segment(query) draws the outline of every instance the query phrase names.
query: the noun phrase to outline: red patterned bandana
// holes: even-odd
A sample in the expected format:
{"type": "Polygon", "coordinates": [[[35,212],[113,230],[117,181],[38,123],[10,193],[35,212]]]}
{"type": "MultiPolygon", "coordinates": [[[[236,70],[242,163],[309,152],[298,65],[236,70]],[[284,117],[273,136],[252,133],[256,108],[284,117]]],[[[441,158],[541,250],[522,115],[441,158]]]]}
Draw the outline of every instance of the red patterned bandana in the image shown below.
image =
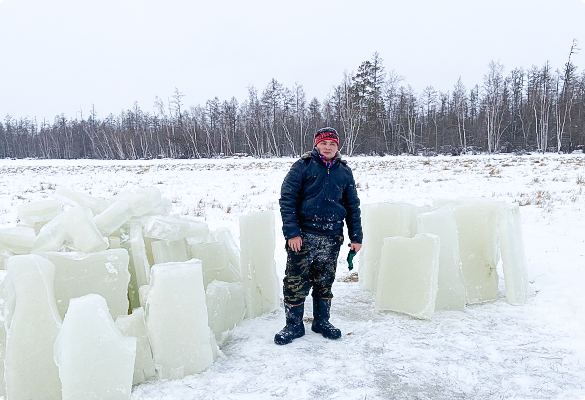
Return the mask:
{"type": "Polygon", "coordinates": [[[338,147],[339,145],[339,137],[337,133],[333,132],[323,132],[315,137],[315,141],[314,146],[315,146],[320,142],[324,140],[331,140],[337,143],[338,147]]]}

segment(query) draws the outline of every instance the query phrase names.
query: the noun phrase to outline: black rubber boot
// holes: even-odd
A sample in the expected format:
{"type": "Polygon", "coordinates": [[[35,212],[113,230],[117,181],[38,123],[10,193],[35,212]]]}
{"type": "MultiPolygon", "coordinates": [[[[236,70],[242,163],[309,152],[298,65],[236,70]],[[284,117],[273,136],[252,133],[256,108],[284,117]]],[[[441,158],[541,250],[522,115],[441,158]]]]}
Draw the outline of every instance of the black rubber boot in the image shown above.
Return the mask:
{"type": "Polygon", "coordinates": [[[337,339],[341,337],[341,331],[337,328],[332,325],[329,321],[330,315],[331,299],[319,299],[313,298],[313,322],[311,328],[313,332],[320,333],[326,338],[331,339],[337,339]]]}
{"type": "Polygon", "coordinates": [[[286,326],[274,336],[274,342],[279,345],[283,345],[291,343],[295,339],[304,336],[305,330],[303,322],[304,306],[304,302],[299,305],[291,305],[284,303],[286,319],[286,326]]]}

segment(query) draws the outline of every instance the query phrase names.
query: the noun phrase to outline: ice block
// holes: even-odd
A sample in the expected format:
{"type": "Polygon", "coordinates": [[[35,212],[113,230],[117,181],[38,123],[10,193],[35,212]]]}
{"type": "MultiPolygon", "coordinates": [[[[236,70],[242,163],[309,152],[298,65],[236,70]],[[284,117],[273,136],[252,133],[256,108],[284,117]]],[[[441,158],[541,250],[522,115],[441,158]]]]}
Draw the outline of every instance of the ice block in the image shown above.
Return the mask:
{"type": "Polygon", "coordinates": [[[155,378],[155,371],[151,348],[147,333],[144,317],[144,312],[142,307],[133,310],[132,315],[120,316],[115,320],[116,326],[124,336],[137,338],[136,349],[136,357],[134,365],[133,385],[155,378]]]}
{"type": "Polygon", "coordinates": [[[18,226],[19,227],[5,228],[0,228],[0,246],[3,246],[5,250],[16,255],[22,255],[29,254],[34,244],[36,237],[34,228],[18,226]]]}
{"type": "Polygon", "coordinates": [[[147,193],[137,193],[129,191],[123,191],[111,197],[110,202],[115,202],[121,200],[123,200],[127,202],[132,210],[133,216],[138,217],[144,215],[153,209],[160,201],[160,196],[157,200],[147,193]]]}
{"type": "Polygon", "coordinates": [[[133,212],[128,203],[122,199],[113,203],[101,213],[94,217],[94,221],[99,232],[104,236],[109,236],[117,230],[133,216],[133,212]]]}
{"type": "Polygon", "coordinates": [[[5,376],[7,398],[16,400],[43,399],[49,400],[61,398],[61,385],[57,367],[53,358],[53,347],[60,330],[62,321],[57,309],[53,287],[55,268],[50,261],[38,255],[17,255],[8,259],[6,265],[8,273],[6,283],[5,325],[7,330],[5,361],[5,376]]]}
{"type": "Polygon", "coordinates": [[[221,227],[215,230],[215,236],[218,241],[226,243],[229,261],[232,264],[236,271],[240,271],[240,250],[238,246],[233,238],[229,229],[224,227],[221,227]]]}
{"type": "Polygon", "coordinates": [[[183,263],[170,263],[153,265],[151,272],[150,289],[146,300],[145,315],[148,334],[152,348],[156,371],[158,379],[179,379],[185,376],[201,372],[213,363],[213,355],[203,283],[201,260],[191,260],[183,263]]]}
{"type": "Polygon", "coordinates": [[[228,249],[225,242],[215,242],[211,243],[202,243],[191,246],[191,252],[192,258],[198,259],[202,261],[204,285],[205,287],[214,280],[229,282],[241,282],[241,277],[239,271],[234,268],[229,261],[228,249]]]}
{"type": "Polygon", "coordinates": [[[80,206],[88,208],[92,211],[93,214],[98,214],[104,211],[109,206],[108,202],[104,199],[92,196],[87,194],[74,191],[64,187],[58,187],[53,194],[52,197],[62,202],[72,206],[80,206]]]}
{"type": "Polygon", "coordinates": [[[144,233],[146,237],[162,240],[175,241],[186,237],[186,236],[189,231],[189,223],[178,218],[158,216],[149,216],[144,228],[144,233]]]}
{"type": "Polygon", "coordinates": [[[209,326],[218,341],[222,338],[222,333],[232,329],[243,320],[246,312],[244,292],[244,288],[242,282],[232,283],[217,281],[213,281],[207,286],[206,295],[206,300],[209,326]]]}
{"type": "Polygon", "coordinates": [[[506,296],[509,303],[515,305],[521,305],[526,303],[527,299],[527,292],[528,284],[527,269],[519,207],[518,204],[507,204],[500,208],[500,215],[499,236],[505,284],[506,296]]]}
{"type": "Polygon", "coordinates": [[[462,266],[462,274],[467,296],[467,303],[474,304],[498,299],[498,286],[499,280],[496,268],[500,256],[498,242],[498,219],[501,203],[488,198],[463,198],[455,200],[455,213],[456,217],[462,266]]]}
{"type": "Polygon", "coordinates": [[[115,400],[129,400],[131,392],[136,354],[136,337],[124,337],[116,327],[109,312],[104,298],[96,294],[89,294],[71,300],[68,311],[63,321],[63,325],[54,346],[54,358],[59,370],[59,374],[62,384],[62,398],[70,400],[104,399],[115,400]]]}
{"type": "Polygon", "coordinates": [[[435,306],[435,310],[464,310],[466,301],[466,292],[463,282],[459,249],[459,241],[455,213],[452,208],[444,208],[419,215],[418,220],[418,232],[423,233],[428,233],[436,235],[440,238],[440,254],[438,284],[438,291],[435,306]]]}
{"type": "Polygon", "coordinates": [[[123,249],[111,249],[100,252],[88,254],[71,252],[39,252],[38,254],[51,261],[55,266],[55,296],[60,315],[64,317],[71,299],[92,293],[98,294],[105,298],[111,314],[114,319],[121,315],[128,315],[128,303],[127,290],[130,278],[128,269],[129,257],[127,250],[123,249]]]}
{"type": "Polygon", "coordinates": [[[413,238],[395,237],[385,238],[381,256],[378,289],[376,293],[376,308],[380,310],[390,310],[407,314],[415,317],[428,319],[434,314],[438,284],[440,241],[438,236],[421,232],[413,238]]]}
{"type": "Polygon", "coordinates": [[[276,310],[279,305],[279,292],[280,288],[276,272],[274,257],[275,241],[274,213],[270,211],[265,211],[240,216],[240,242],[241,256],[240,261],[242,277],[246,298],[247,318],[254,318],[268,312],[276,310]]]}
{"type": "Polygon", "coordinates": [[[34,224],[34,223],[50,221],[52,219],[62,212],[62,207],[60,202],[56,200],[50,199],[48,200],[44,200],[31,202],[19,205],[17,208],[18,215],[21,221],[34,224]]]}
{"type": "Polygon", "coordinates": [[[42,227],[36,237],[31,251],[56,251],[60,250],[68,236],[67,232],[63,223],[68,214],[66,213],[61,213],[42,227]]]}
{"type": "Polygon", "coordinates": [[[186,239],[180,239],[176,241],[152,241],[151,246],[154,264],[157,264],[169,262],[179,262],[188,261],[190,258],[188,252],[186,239]]]}
{"type": "Polygon", "coordinates": [[[86,253],[99,252],[107,249],[109,244],[107,238],[103,237],[96,226],[90,209],[80,206],[72,208],[65,213],[61,223],[67,233],[73,240],[73,247],[78,251],[86,253]]]}
{"type": "Polygon", "coordinates": [[[129,267],[129,271],[131,276],[128,288],[130,303],[132,309],[140,307],[138,288],[149,283],[150,267],[146,253],[145,243],[142,234],[142,227],[139,221],[134,219],[125,224],[121,229],[121,246],[127,250],[130,256],[129,267]]]}
{"type": "Polygon", "coordinates": [[[378,276],[383,238],[396,236],[407,237],[413,236],[411,233],[413,214],[412,205],[404,203],[375,203],[362,206],[362,216],[364,234],[363,243],[363,247],[360,254],[359,283],[361,288],[375,293],[377,289],[378,276]]]}

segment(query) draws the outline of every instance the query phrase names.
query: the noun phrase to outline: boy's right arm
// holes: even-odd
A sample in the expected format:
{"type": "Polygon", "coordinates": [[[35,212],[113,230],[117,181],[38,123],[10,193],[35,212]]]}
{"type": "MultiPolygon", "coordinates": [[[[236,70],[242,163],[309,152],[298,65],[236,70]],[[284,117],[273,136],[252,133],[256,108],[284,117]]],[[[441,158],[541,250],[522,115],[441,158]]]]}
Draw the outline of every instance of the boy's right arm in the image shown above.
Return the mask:
{"type": "Polygon", "coordinates": [[[284,180],[281,189],[281,196],[279,201],[281,214],[283,225],[283,233],[286,240],[292,239],[300,236],[301,232],[298,220],[297,212],[297,208],[302,185],[302,171],[303,163],[298,161],[293,164],[293,165],[284,180]]]}

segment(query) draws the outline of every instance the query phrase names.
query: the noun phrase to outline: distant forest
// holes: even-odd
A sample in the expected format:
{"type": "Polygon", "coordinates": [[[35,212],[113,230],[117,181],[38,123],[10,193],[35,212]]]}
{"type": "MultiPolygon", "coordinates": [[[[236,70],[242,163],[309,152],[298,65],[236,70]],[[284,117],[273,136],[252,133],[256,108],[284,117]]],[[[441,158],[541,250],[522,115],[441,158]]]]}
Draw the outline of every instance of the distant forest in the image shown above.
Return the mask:
{"type": "Polygon", "coordinates": [[[168,102],[156,99],[153,113],[145,112],[135,103],[132,109],[100,119],[95,109],[85,118],[69,119],[62,115],[56,117],[52,123],[25,118],[17,119],[8,114],[0,124],[0,158],[20,158],[73,159],[79,158],[108,159],[201,158],[250,155],[255,157],[296,156],[312,148],[314,131],[325,126],[335,127],[341,135],[342,153],[347,155],[420,154],[424,155],[478,153],[538,152],[570,152],[585,146],[585,72],[579,73],[570,57],[579,50],[574,40],[563,68],[554,70],[549,63],[528,69],[518,68],[505,75],[503,64],[491,62],[481,84],[466,88],[460,78],[449,92],[440,92],[430,86],[418,94],[394,72],[387,73],[378,52],[359,66],[356,73],[347,73],[327,98],[307,100],[301,84],[288,89],[273,78],[261,93],[254,87],[249,88],[247,100],[240,102],[236,99],[221,101],[216,97],[202,105],[187,107],[182,102],[183,95],[177,88],[168,102]]]}

